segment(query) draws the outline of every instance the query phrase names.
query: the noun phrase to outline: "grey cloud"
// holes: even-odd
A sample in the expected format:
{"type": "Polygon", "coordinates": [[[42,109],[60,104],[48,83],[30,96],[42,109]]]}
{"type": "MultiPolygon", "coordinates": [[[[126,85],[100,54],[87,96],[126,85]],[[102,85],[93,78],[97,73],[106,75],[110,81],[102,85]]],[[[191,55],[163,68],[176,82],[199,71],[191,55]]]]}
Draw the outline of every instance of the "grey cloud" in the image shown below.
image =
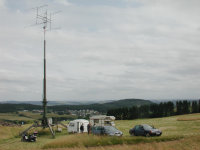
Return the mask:
{"type": "MultiPolygon", "coordinates": [[[[63,1],[66,5],[59,4],[58,0],[46,1],[53,10],[57,10],[61,9],[62,13],[55,17],[55,25],[62,26],[61,30],[48,32],[47,35],[47,81],[48,99],[53,100],[81,99],[85,100],[104,99],[117,99],[130,97],[139,98],[175,98],[186,97],[190,98],[199,97],[199,87],[200,79],[198,78],[199,72],[198,68],[199,64],[199,26],[200,22],[198,5],[199,1],[193,0],[189,1],[183,0],[172,1],[172,0],[161,1],[155,0],[120,0],[114,4],[113,1],[108,1],[95,2],[91,5],[85,5],[78,1],[63,1]],[[118,7],[122,2],[125,7],[118,7]]],[[[34,19],[33,12],[24,11],[24,7],[36,6],[41,5],[43,1],[38,0],[36,1],[20,1],[17,5],[16,2],[8,1],[3,6],[0,2],[0,18],[9,18],[0,24],[0,83],[1,95],[0,99],[37,100],[41,99],[42,95],[43,55],[43,41],[42,28],[33,27],[29,28],[23,27],[33,23],[34,19]]]]}

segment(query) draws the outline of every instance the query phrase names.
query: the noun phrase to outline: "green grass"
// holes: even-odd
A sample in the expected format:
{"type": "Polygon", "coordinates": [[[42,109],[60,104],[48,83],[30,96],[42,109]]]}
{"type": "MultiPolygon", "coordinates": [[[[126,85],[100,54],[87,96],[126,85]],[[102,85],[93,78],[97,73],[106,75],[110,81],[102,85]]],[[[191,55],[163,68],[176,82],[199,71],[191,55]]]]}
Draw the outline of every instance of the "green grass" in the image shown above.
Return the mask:
{"type": "Polygon", "coordinates": [[[17,121],[26,120],[26,121],[29,120],[33,120],[33,118],[29,118],[24,116],[19,116],[19,114],[13,113],[0,113],[0,120],[5,120],[12,121],[19,120],[17,121]]]}
{"type": "MultiPolygon", "coordinates": [[[[55,140],[51,135],[48,129],[49,128],[44,129],[40,128],[34,128],[28,132],[31,133],[35,131],[39,131],[38,140],[39,141],[31,143],[27,142],[21,142],[21,138],[19,135],[19,133],[31,125],[25,125],[21,127],[4,127],[0,126],[0,134],[0,150],[33,150],[31,149],[36,150],[41,149],[47,142],[51,142],[55,140]],[[2,136],[5,135],[7,136],[2,136]],[[3,134],[2,132],[3,131],[3,134]]],[[[65,129],[63,129],[63,132],[59,133],[60,132],[56,132],[56,138],[61,138],[59,137],[64,136],[68,135],[67,130],[65,129]]],[[[54,130],[56,130],[56,127],[54,127],[54,130]]]]}
{"type": "Polygon", "coordinates": [[[121,130],[124,134],[125,136],[129,135],[129,129],[138,124],[147,124],[152,125],[156,128],[160,129],[163,131],[163,135],[162,136],[187,135],[189,135],[199,133],[200,125],[200,120],[182,121],[178,121],[180,117],[181,118],[195,118],[200,117],[200,114],[190,114],[188,115],[184,115],[169,117],[160,118],[148,119],[127,120],[123,120],[117,121],[115,123],[119,130],[121,130]]]}
{"type": "MultiPolygon", "coordinates": [[[[23,121],[25,123],[32,123],[35,121],[33,120],[38,120],[42,118],[42,115],[39,113],[26,112],[20,111],[22,112],[14,113],[0,113],[0,121],[3,121],[15,123],[19,123],[23,121]]],[[[50,118],[52,117],[57,118],[70,118],[74,117],[74,116],[63,114],[65,115],[61,115],[53,113],[47,113],[47,117],[50,118]]]]}
{"type": "MultiPolygon", "coordinates": [[[[3,138],[0,133],[0,149],[7,150],[15,149],[16,150],[21,150],[25,149],[28,150],[49,149],[69,148],[82,149],[99,146],[111,146],[104,149],[111,149],[115,144],[119,148],[112,148],[114,149],[123,149],[123,145],[124,146],[131,149],[137,149],[137,146],[143,149],[149,149],[146,147],[151,147],[151,149],[162,149],[163,146],[166,149],[170,148],[175,150],[184,149],[183,144],[186,148],[195,149],[199,149],[196,147],[200,147],[200,143],[198,139],[200,138],[200,120],[194,118],[199,118],[200,114],[191,114],[189,115],[175,116],[171,117],[148,119],[126,120],[115,121],[116,127],[124,133],[123,137],[96,136],[84,134],[68,134],[66,130],[61,133],[57,133],[56,139],[52,139],[50,133],[46,130],[42,132],[39,132],[40,134],[36,143],[26,143],[20,142],[20,138],[16,136],[18,131],[23,129],[26,127],[21,127],[20,129],[11,127],[6,129],[8,136],[5,131],[3,134],[7,136],[3,138]],[[163,132],[162,136],[158,137],[135,137],[130,136],[128,132],[130,128],[131,128],[135,125],[139,124],[143,124],[147,124],[154,125],[154,127],[161,129],[163,132]],[[172,147],[174,143],[177,147],[172,147]],[[191,148],[188,143],[192,145],[191,148]],[[137,145],[136,147],[133,145],[137,145]]],[[[5,127],[0,127],[1,129],[5,127]]]]}
{"type": "MultiPolygon", "coordinates": [[[[39,113],[25,112],[19,112],[19,115],[29,118],[33,119],[37,119],[37,120],[42,118],[42,115],[39,113]]],[[[47,113],[47,117],[49,118],[54,117],[60,118],[59,117],[67,118],[71,118],[73,116],[65,114],[61,115],[53,113],[47,113]]]]}
{"type": "Polygon", "coordinates": [[[124,133],[124,137],[107,137],[109,136],[103,137],[96,136],[78,135],[71,135],[63,137],[60,140],[59,138],[49,143],[45,144],[43,148],[50,148],[71,147],[82,147],[103,146],[107,145],[128,144],[132,144],[145,143],[156,142],[171,141],[176,140],[190,136],[200,135],[200,122],[199,120],[185,121],[178,121],[178,118],[183,117],[192,118],[199,117],[200,115],[200,114],[194,114],[190,115],[186,115],[169,117],[162,118],[148,119],[126,120],[115,121],[116,125],[116,127],[124,133]],[[157,128],[161,129],[163,131],[163,135],[160,137],[152,137],[148,138],[144,137],[131,137],[129,134],[129,129],[138,124],[145,124],[143,123],[152,125],[157,128]]]}

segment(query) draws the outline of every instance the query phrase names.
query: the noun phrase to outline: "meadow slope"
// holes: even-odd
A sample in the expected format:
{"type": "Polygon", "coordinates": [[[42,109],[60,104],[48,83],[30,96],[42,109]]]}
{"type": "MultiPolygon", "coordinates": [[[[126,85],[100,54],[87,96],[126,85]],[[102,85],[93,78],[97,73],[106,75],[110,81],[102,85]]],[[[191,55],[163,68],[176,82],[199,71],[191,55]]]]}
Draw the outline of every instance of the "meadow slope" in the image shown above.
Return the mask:
{"type": "Polygon", "coordinates": [[[177,116],[161,118],[147,119],[128,120],[124,120],[116,121],[116,127],[124,133],[123,137],[103,137],[84,134],[68,134],[66,130],[61,133],[57,133],[56,139],[52,139],[48,131],[43,131],[38,138],[38,141],[34,143],[26,143],[20,142],[20,137],[17,137],[17,133],[28,126],[16,127],[6,127],[0,126],[0,150],[36,150],[43,149],[54,150],[73,149],[82,150],[80,149],[110,150],[119,149],[117,150],[128,149],[167,150],[181,150],[183,149],[198,150],[200,146],[200,113],[196,114],[193,114],[177,116]],[[130,128],[137,124],[141,124],[146,123],[155,126],[163,131],[163,135],[160,137],[131,137],[128,132],[130,128]]]}

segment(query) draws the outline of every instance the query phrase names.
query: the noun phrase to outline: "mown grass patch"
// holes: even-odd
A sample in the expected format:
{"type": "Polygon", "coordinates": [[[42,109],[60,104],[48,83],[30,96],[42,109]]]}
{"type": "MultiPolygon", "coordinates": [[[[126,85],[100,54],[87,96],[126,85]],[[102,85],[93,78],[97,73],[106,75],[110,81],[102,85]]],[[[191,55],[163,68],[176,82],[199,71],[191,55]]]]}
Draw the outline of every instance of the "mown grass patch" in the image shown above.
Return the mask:
{"type": "Polygon", "coordinates": [[[177,121],[191,121],[200,120],[200,118],[178,118],[177,121]]]}
{"type": "Polygon", "coordinates": [[[198,112],[197,114],[195,114],[183,115],[177,118],[177,121],[195,121],[200,120],[200,116],[198,112]]]}
{"type": "Polygon", "coordinates": [[[114,145],[133,144],[146,143],[157,142],[161,142],[177,140],[178,140],[184,137],[182,136],[174,136],[156,137],[133,137],[129,136],[121,137],[101,136],[89,135],[70,135],[63,138],[64,137],[55,140],[48,143],[43,146],[43,149],[58,148],[65,148],[84,147],[88,147],[105,146],[114,145]]]}
{"type": "Polygon", "coordinates": [[[199,150],[200,144],[200,136],[189,136],[191,137],[186,137],[179,140],[168,141],[160,142],[141,143],[135,144],[128,144],[118,145],[114,145],[91,147],[67,148],[62,149],[60,148],[52,149],[55,150],[199,150]]]}

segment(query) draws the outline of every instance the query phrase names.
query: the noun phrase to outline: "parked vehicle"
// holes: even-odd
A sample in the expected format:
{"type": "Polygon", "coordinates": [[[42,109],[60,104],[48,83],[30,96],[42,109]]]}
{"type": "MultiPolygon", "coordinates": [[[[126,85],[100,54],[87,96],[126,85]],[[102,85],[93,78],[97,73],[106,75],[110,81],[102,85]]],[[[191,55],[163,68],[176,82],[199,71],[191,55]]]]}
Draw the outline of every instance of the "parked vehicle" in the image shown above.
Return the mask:
{"type": "Polygon", "coordinates": [[[89,123],[89,121],[84,119],[75,119],[77,120],[70,121],[67,127],[68,127],[68,132],[71,133],[81,133],[81,132],[80,128],[83,123],[83,130],[84,128],[83,132],[87,132],[87,126],[89,123]]]}
{"type": "Polygon", "coordinates": [[[137,125],[133,128],[129,130],[130,135],[141,136],[160,136],[162,134],[162,130],[161,132],[160,130],[155,128],[151,126],[146,124],[141,124],[143,125],[137,125]]]}
{"type": "Polygon", "coordinates": [[[122,136],[123,134],[123,133],[114,127],[112,126],[93,126],[92,129],[92,133],[96,135],[102,135],[117,136],[122,136]]]}
{"type": "Polygon", "coordinates": [[[37,132],[32,133],[34,134],[26,134],[22,135],[21,141],[24,142],[36,142],[37,138],[37,132]]]}

